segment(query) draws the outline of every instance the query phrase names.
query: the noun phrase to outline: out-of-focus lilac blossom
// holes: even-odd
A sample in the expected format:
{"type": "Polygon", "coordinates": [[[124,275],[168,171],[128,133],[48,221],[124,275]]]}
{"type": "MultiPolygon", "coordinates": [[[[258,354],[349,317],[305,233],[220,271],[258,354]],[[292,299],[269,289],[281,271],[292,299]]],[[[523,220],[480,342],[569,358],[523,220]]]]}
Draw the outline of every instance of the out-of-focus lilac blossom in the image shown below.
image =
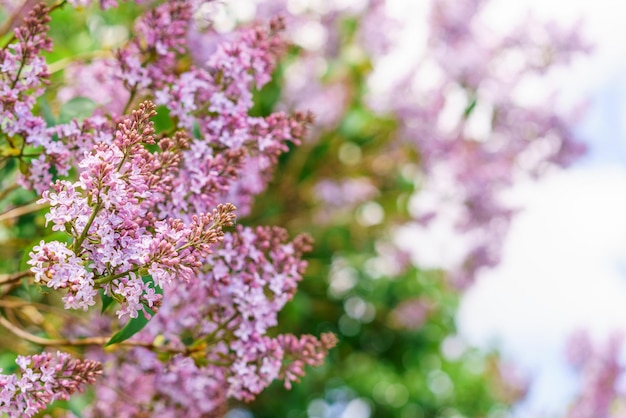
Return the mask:
{"type": "Polygon", "coordinates": [[[567,349],[568,356],[573,365],[581,375],[581,391],[571,405],[567,414],[567,418],[598,418],[623,417],[626,412],[626,391],[620,386],[619,381],[624,372],[624,367],[620,359],[623,346],[623,335],[614,333],[603,345],[593,343],[587,333],[580,331],[571,337],[567,349]]]}
{"type": "MultiPolygon", "coordinates": [[[[575,29],[563,29],[554,24],[542,25],[533,20],[524,21],[504,35],[494,32],[486,18],[491,3],[486,0],[465,0],[458,2],[435,0],[424,3],[424,36],[413,33],[410,49],[402,34],[411,22],[391,12],[398,5],[382,0],[371,0],[345,11],[342,3],[320,5],[314,2],[292,3],[279,0],[256,1],[257,17],[281,11],[293,28],[285,35],[302,49],[297,58],[287,64],[280,106],[299,109],[303,106],[311,106],[322,115],[313,127],[313,132],[332,131],[344,115],[345,104],[353,94],[350,77],[343,78],[341,70],[327,76],[326,69],[332,67],[350,71],[345,65],[372,66],[371,72],[365,74],[369,88],[365,95],[365,105],[382,117],[391,117],[398,124],[390,148],[401,142],[413,146],[419,156],[422,185],[411,201],[422,208],[422,188],[438,193],[440,183],[451,183],[454,196],[449,196],[457,206],[455,218],[442,217],[459,236],[471,235],[465,257],[450,268],[452,282],[461,287],[471,284],[481,268],[495,265],[513,210],[502,201],[501,194],[525,176],[540,176],[552,167],[570,165],[584,150],[569,128],[574,120],[557,114],[551,102],[530,105],[515,98],[527,79],[540,76],[556,65],[567,63],[574,54],[590,49],[575,29]],[[319,25],[327,42],[323,48],[311,48],[298,43],[298,29],[319,25]],[[359,22],[355,29],[356,35],[342,38],[342,21],[356,16],[359,22]],[[321,109],[316,108],[316,98],[327,99],[321,109]],[[393,65],[402,57],[402,65],[393,65]]],[[[438,206],[432,212],[415,214],[417,222],[438,217],[438,206]]]]}
{"type": "Polygon", "coordinates": [[[418,330],[427,321],[429,313],[434,309],[433,302],[423,298],[418,298],[414,299],[408,299],[403,301],[396,307],[392,310],[389,319],[390,325],[398,329],[418,330]]]}
{"type": "Polygon", "coordinates": [[[327,68],[328,64],[326,60],[318,56],[313,55],[309,57],[306,56],[288,65],[285,71],[285,83],[283,87],[283,100],[278,107],[285,109],[294,109],[300,111],[311,111],[315,116],[315,123],[313,127],[315,133],[320,133],[320,128],[329,129],[338,124],[343,114],[347,110],[348,93],[344,84],[340,82],[329,82],[325,83],[321,81],[327,68]]]}
{"type": "Polygon", "coordinates": [[[379,191],[368,178],[355,178],[342,181],[336,181],[327,179],[319,181],[314,189],[315,196],[321,203],[321,208],[316,216],[316,220],[320,222],[329,222],[340,218],[337,212],[348,214],[351,217],[356,206],[378,196],[379,191]]]}
{"type": "Polygon", "coordinates": [[[104,112],[109,114],[120,115],[129,97],[129,93],[124,87],[121,80],[116,77],[116,61],[109,59],[96,59],[89,63],[75,63],[65,68],[65,76],[68,81],[59,91],[57,97],[61,102],[66,102],[77,97],[87,97],[99,106],[104,112]]]}

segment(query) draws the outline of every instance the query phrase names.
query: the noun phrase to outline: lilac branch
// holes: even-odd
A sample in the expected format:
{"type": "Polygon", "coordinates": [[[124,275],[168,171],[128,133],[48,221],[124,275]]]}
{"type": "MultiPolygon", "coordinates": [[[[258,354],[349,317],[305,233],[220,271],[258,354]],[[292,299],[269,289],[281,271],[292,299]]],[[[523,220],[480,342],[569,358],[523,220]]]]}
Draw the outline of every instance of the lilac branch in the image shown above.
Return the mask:
{"type": "Polygon", "coordinates": [[[11,284],[19,281],[23,278],[25,277],[34,276],[34,272],[33,274],[30,270],[26,271],[21,272],[8,275],[0,275],[0,285],[11,284]]]}
{"type": "Polygon", "coordinates": [[[0,215],[0,222],[11,219],[16,218],[29,213],[35,212],[39,210],[44,209],[50,205],[47,204],[43,204],[36,202],[30,204],[11,209],[1,214],[0,215]]]}
{"type": "MultiPolygon", "coordinates": [[[[99,346],[104,346],[111,338],[111,336],[100,336],[75,339],[49,339],[35,335],[19,327],[8,320],[4,316],[0,315],[0,324],[16,336],[24,340],[43,347],[62,347],[99,346]]],[[[164,353],[179,354],[188,354],[199,350],[197,349],[178,348],[165,345],[158,345],[153,343],[142,341],[125,340],[114,345],[130,347],[140,347],[164,353]]]]}

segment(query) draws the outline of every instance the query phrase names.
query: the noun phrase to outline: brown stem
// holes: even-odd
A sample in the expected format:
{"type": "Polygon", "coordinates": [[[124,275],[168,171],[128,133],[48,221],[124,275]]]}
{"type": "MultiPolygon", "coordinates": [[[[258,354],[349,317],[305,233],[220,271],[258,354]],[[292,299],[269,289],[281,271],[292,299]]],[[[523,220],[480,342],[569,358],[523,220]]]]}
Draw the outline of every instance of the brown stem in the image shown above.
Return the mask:
{"type": "Polygon", "coordinates": [[[8,275],[0,275],[0,285],[9,284],[14,283],[19,281],[23,278],[25,277],[32,276],[33,274],[29,269],[28,271],[24,271],[8,275]]]}
{"type": "Polygon", "coordinates": [[[130,93],[130,95],[128,99],[122,112],[122,115],[126,115],[129,110],[133,102],[137,92],[137,86],[136,84],[131,88],[130,93]]]}
{"type": "MultiPolygon", "coordinates": [[[[19,17],[26,16],[27,14],[25,10],[26,6],[32,6],[32,3],[36,3],[28,0],[23,3],[21,7],[15,10],[15,11],[7,21],[0,28],[0,38],[4,37],[10,30],[17,26],[16,23],[16,19],[19,17]]],[[[49,8],[48,13],[49,14],[55,10],[64,6],[67,2],[66,0],[62,0],[49,8]]],[[[3,50],[5,48],[10,44],[17,38],[14,33],[11,38],[2,47],[3,50]]]]}
{"type": "Polygon", "coordinates": [[[0,201],[4,200],[10,193],[18,189],[19,187],[17,183],[13,183],[0,192],[0,201]]]}
{"type": "Polygon", "coordinates": [[[98,284],[100,285],[108,283],[115,279],[126,276],[127,275],[131,273],[138,273],[138,272],[140,268],[138,267],[133,269],[119,273],[104,277],[98,278],[99,279],[94,279],[94,284],[98,284]]]}
{"type": "Polygon", "coordinates": [[[63,315],[69,317],[76,320],[87,321],[86,317],[82,317],[72,313],[70,311],[51,305],[30,301],[23,300],[18,298],[14,298],[9,296],[9,297],[0,298],[0,307],[10,309],[18,309],[26,307],[33,307],[40,311],[44,311],[58,315],[63,315]]]}
{"type": "MultiPolygon", "coordinates": [[[[104,346],[110,339],[110,337],[101,336],[75,339],[49,339],[32,334],[9,321],[4,316],[0,315],[0,324],[16,336],[22,339],[38,345],[47,347],[56,346],[104,346]]],[[[116,344],[117,345],[132,347],[141,347],[160,352],[176,354],[188,354],[190,350],[184,349],[179,349],[174,347],[158,346],[152,343],[137,341],[129,341],[127,340],[116,344]]]]}
{"type": "Polygon", "coordinates": [[[15,208],[1,214],[0,215],[0,222],[10,219],[16,218],[29,213],[35,212],[48,206],[48,204],[40,204],[34,201],[33,203],[15,208]]]}
{"type": "MultiPolygon", "coordinates": [[[[10,30],[16,26],[17,19],[22,17],[26,15],[26,7],[30,6],[29,1],[24,1],[21,6],[15,9],[13,13],[4,23],[0,29],[0,37],[4,37],[10,30]]],[[[14,36],[7,42],[10,43],[14,40],[14,36]]]]}
{"type": "Polygon", "coordinates": [[[205,337],[204,340],[205,341],[210,344],[210,343],[214,342],[213,340],[217,335],[220,331],[227,329],[228,325],[235,319],[238,317],[238,312],[236,312],[229,318],[223,323],[218,326],[213,332],[205,337]]]}
{"type": "Polygon", "coordinates": [[[71,57],[63,58],[52,63],[48,64],[48,73],[52,74],[62,70],[71,64],[77,62],[81,63],[89,61],[95,58],[110,58],[114,55],[108,50],[97,50],[95,51],[90,51],[78,54],[71,57]]]}
{"type": "Polygon", "coordinates": [[[66,0],[62,0],[50,7],[49,12],[50,13],[59,8],[63,7],[67,2],[66,0]]]}

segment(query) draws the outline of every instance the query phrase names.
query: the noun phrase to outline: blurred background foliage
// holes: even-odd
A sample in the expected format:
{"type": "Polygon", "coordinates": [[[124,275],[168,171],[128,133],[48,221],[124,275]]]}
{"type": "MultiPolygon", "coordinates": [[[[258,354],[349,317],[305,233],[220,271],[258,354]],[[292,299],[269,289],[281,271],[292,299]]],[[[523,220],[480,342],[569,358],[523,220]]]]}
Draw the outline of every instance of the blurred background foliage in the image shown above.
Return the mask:
{"type": "MultiPolygon", "coordinates": [[[[323,79],[341,80],[350,97],[336,127],[315,126],[311,139],[282,156],[273,181],[268,190],[256,199],[253,212],[240,223],[282,225],[292,233],[306,232],[315,238],[315,248],[308,258],[309,267],[294,299],[281,313],[277,332],[314,333],[330,331],[338,335],[340,342],[322,368],[311,369],[300,384],[288,392],[278,382],[262,393],[252,405],[241,405],[258,417],[319,418],[342,417],[379,417],[423,418],[432,417],[503,417],[514,403],[523,397],[526,385],[501,363],[496,352],[486,353],[466,346],[462,338],[456,335],[455,318],[461,292],[446,281],[446,271],[424,270],[414,265],[392,244],[391,231],[411,219],[408,208],[409,199],[418,188],[411,175],[419,168],[419,154],[415,148],[398,140],[398,124],[392,115],[382,116],[371,111],[364,102],[366,80],[373,65],[365,55],[356,62],[348,52],[354,45],[358,19],[347,17],[341,24],[341,48],[334,61],[328,62],[328,69],[323,79]],[[367,177],[376,188],[375,198],[355,207],[330,207],[319,199],[315,189],[321,179],[343,180],[367,177]]],[[[280,103],[286,68],[303,50],[293,46],[269,84],[256,94],[256,112],[269,115],[280,103]]]]}

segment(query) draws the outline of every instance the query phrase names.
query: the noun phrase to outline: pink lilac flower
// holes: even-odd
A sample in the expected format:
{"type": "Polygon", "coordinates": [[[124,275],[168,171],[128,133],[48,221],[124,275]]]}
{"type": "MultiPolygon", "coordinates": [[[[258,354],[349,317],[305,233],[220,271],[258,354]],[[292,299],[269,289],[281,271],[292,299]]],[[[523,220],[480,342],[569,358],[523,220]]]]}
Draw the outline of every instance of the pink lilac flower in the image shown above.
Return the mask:
{"type": "Polygon", "coordinates": [[[90,360],[81,360],[72,358],[69,354],[60,352],[54,353],[46,352],[30,356],[17,356],[16,363],[19,367],[20,375],[13,374],[9,375],[0,374],[0,413],[6,413],[10,418],[25,417],[32,417],[37,413],[43,410],[53,401],[63,399],[67,400],[72,393],[84,390],[85,385],[94,384],[96,380],[102,373],[102,367],[100,363],[90,360]]]}
{"type": "Polygon", "coordinates": [[[404,300],[392,310],[389,316],[389,322],[391,326],[398,329],[417,330],[421,328],[425,323],[435,307],[432,301],[424,298],[413,298],[404,300]]]}
{"type": "Polygon", "coordinates": [[[136,36],[123,48],[116,53],[120,71],[118,76],[125,86],[131,93],[131,97],[143,91],[150,91],[161,88],[175,80],[175,70],[177,57],[185,51],[187,27],[191,18],[191,5],[189,1],[179,0],[166,2],[153,9],[150,9],[136,21],[135,32],[136,36]]]}
{"type": "Polygon", "coordinates": [[[285,231],[280,228],[246,228],[238,226],[236,232],[225,234],[223,245],[206,258],[205,273],[197,280],[166,289],[164,300],[159,312],[135,339],[145,342],[163,341],[163,348],[179,353],[164,359],[144,348],[134,348],[127,352],[108,353],[92,352],[91,355],[107,364],[106,378],[117,388],[96,387],[96,401],[87,415],[94,416],[109,411],[117,416],[130,416],[151,411],[162,416],[177,416],[182,413],[193,417],[218,416],[228,397],[249,401],[275,379],[283,379],[287,388],[302,376],[306,365],[319,366],[329,349],[337,343],[333,334],[323,334],[320,339],[310,336],[280,335],[274,338],[267,336],[268,329],[277,324],[277,313],[294,294],[306,264],[301,258],[304,251],[310,250],[310,241],[305,235],[288,242],[285,231]],[[122,392],[133,397],[136,402],[129,403],[122,392]]]}
{"type": "Polygon", "coordinates": [[[73,183],[62,180],[56,182],[52,191],[45,191],[41,200],[50,204],[50,210],[46,217],[53,230],[66,231],[73,239],[72,248],[56,241],[41,244],[33,249],[29,263],[36,274],[36,279],[56,289],[67,288],[68,292],[64,298],[66,308],[87,308],[94,304],[97,288],[103,288],[106,295],[119,297],[122,303],[117,315],[135,317],[145,304],[153,305],[157,298],[149,282],[143,280],[143,274],[153,274],[152,283],[161,288],[177,280],[192,280],[195,272],[201,265],[201,260],[209,254],[212,246],[222,239],[221,227],[233,224],[233,205],[218,205],[211,211],[191,216],[187,224],[175,218],[157,219],[154,213],[156,206],[166,200],[173,186],[173,179],[178,169],[181,150],[189,145],[184,133],[159,141],[160,153],[150,154],[144,145],[155,144],[154,129],[150,118],[154,116],[154,104],[145,103],[119,126],[111,144],[100,143],[79,162],[79,180],[73,183]]]}
{"type": "Polygon", "coordinates": [[[15,28],[13,41],[0,51],[0,128],[7,136],[12,148],[18,147],[19,143],[15,143],[15,138],[22,138],[25,143],[34,147],[42,147],[51,157],[42,157],[38,159],[31,176],[24,176],[20,177],[20,183],[29,188],[33,187],[40,192],[47,188],[49,177],[47,173],[49,166],[49,159],[55,156],[57,147],[46,130],[46,124],[43,118],[32,113],[37,97],[41,95],[48,79],[47,67],[41,53],[52,49],[52,41],[47,35],[49,20],[48,9],[43,2],[32,9],[19,27],[15,28]]]}
{"type": "Polygon", "coordinates": [[[298,144],[312,120],[311,115],[298,113],[292,116],[281,113],[276,113],[264,118],[247,116],[251,106],[251,89],[266,82],[273,65],[271,55],[280,44],[274,38],[280,26],[276,25],[268,31],[255,30],[245,34],[239,41],[225,46],[218,50],[209,63],[209,70],[195,69],[181,75],[179,82],[157,94],[157,102],[168,106],[171,113],[178,118],[179,126],[191,131],[198,123],[202,142],[196,141],[192,148],[184,153],[185,160],[179,179],[192,179],[191,183],[184,180],[175,185],[176,195],[189,198],[169,202],[164,209],[173,214],[186,212],[185,204],[197,210],[212,206],[217,202],[231,202],[237,206],[240,214],[245,215],[250,211],[252,197],[263,191],[267,184],[278,156],[288,149],[287,143],[298,144]],[[220,165],[229,160],[231,166],[239,169],[236,178],[233,173],[222,177],[220,165]],[[231,150],[218,154],[214,151],[221,148],[231,150]],[[221,183],[218,190],[214,189],[217,182],[221,183]],[[199,163],[208,160],[211,164],[199,163]]]}
{"type": "Polygon", "coordinates": [[[129,92],[125,89],[121,80],[116,76],[117,72],[117,61],[112,59],[96,59],[88,63],[75,63],[67,67],[64,72],[67,83],[58,90],[57,99],[63,103],[77,97],[85,97],[90,99],[99,106],[100,109],[108,114],[115,115],[120,115],[129,99],[129,92]]]}
{"type": "Polygon", "coordinates": [[[362,203],[375,198],[379,196],[380,192],[372,183],[370,179],[364,177],[347,179],[340,181],[325,179],[319,181],[314,188],[314,193],[316,198],[320,203],[320,208],[316,216],[316,221],[323,223],[327,223],[335,221],[339,218],[338,213],[346,214],[345,218],[351,219],[356,206],[362,203]]]}

